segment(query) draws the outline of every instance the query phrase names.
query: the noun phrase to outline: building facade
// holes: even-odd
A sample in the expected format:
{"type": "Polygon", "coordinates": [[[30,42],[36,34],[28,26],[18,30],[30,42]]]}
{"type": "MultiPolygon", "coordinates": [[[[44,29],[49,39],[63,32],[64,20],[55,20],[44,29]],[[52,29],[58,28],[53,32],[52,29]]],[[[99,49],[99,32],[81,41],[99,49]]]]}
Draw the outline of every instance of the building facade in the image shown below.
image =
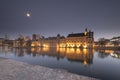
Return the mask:
{"type": "Polygon", "coordinates": [[[75,33],[67,34],[69,35],[65,38],[64,36],[60,36],[60,34],[59,34],[55,37],[41,38],[38,39],[40,40],[36,40],[36,36],[34,33],[33,38],[31,41],[31,47],[53,47],[68,48],[93,48],[94,42],[94,32],[91,32],[89,29],[89,32],[86,28],[85,31],[82,33],[75,33]]]}
{"type": "Polygon", "coordinates": [[[77,48],[93,48],[94,40],[94,35],[93,37],[94,33],[90,31],[86,31],[88,30],[86,28],[85,31],[82,33],[74,33],[68,34],[67,38],[65,38],[65,39],[60,41],[60,47],[69,47],[69,48],[71,47],[74,48],[72,47],[77,48]]]}
{"type": "Polygon", "coordinates": [[[100,49],[120,49],[120,36],[116,37],[114,37],[110,39],[101,38],[97,41],[95,43],[95,48],[100,49]]]}

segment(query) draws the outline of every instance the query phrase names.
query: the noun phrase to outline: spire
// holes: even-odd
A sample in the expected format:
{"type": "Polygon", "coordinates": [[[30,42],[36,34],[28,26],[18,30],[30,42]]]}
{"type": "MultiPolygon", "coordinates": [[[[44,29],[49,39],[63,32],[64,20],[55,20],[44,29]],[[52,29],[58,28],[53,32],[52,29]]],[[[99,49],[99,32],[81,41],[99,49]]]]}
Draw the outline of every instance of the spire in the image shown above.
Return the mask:
{"type": "Polygon", "coordinates": [[[84,34],[85,35],[87,35],[88,32],[86,27],[84,34]]]}
{"type": "Polygon", "coordinates": [[[88,31],[91,32],[91,30],[88,31]]]}
{"type": "Polygon", "coordinates": [[[85,32],[87,32],[87,28],[86,27],[85,32]]]}

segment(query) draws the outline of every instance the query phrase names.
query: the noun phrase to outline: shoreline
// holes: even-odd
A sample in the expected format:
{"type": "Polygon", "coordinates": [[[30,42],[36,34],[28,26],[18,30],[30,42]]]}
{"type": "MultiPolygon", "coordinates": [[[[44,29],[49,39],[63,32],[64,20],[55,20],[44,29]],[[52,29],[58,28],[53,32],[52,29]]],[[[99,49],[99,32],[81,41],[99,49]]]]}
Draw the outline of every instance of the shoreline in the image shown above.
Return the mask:
{"type": "Polygon", "coordinates": [[[120,50],[120,47],[94,47],[95,50],[120,50]]]}
{"type": "Polygon", "coordinates": [[[0,56],[0,80],[22,80],[20,79],[25,80],[99,80],[97,79],[81,75],[79,75],[72,73],[68,72],[65,70],[59,69],[55,69],[42,66],[36,65],[32,65],[24,62],[16,61],[11,59],[5,58],[1,58],[0,56]]]}

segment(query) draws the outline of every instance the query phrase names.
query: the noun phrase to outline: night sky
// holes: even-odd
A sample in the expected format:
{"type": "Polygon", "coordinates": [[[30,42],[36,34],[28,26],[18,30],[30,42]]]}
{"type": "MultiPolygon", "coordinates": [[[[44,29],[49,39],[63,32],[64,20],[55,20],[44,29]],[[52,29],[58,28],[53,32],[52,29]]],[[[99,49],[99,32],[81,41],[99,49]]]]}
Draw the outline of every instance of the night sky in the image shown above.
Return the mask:
{"type": "Polygon", "coordinates": [[[10,38],[15,38],[20,34],[27,36],[27,35],[30,36],[35,33],[36,34],[40,34],[45,36],[46,37],[51,36],[55,36],[59,33],[62,35],[66,36],[70,33],[74,32],[75,33],[83,32],[85,28],[87,28],[94,32],[95,41],[96,40],[101,37],[110,38],[111,38],[114,36],[120,36],[120,0],[0,0],[0,37],[2,37],[5,35],[3,34],[8,34],[10,38]],[[28,12],[31,16],[29,17],[25,16],[28,12]]]}

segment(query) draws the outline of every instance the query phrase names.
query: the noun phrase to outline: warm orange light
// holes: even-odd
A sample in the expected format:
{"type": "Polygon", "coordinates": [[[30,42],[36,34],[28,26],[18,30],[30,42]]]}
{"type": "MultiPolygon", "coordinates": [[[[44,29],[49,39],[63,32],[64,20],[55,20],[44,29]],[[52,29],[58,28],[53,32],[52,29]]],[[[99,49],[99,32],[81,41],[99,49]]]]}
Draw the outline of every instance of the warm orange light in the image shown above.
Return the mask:
{"type": "Polygon", "coordinates": [[[87,45],[82,46],[85,48],[87,48],[87,45]]]}
{"type": "Polygon", "coordinates": [[[86,55],[88,51],[86,51],[88,50],[84,48],[83,51],[84,55],[86,55]]]}
{"type": "Polygon", "coordinates": [[[57,43],[57,49],[60,47],[57,43]]]}
{"type": "Polygon", "coordinates": [[[67,48],[66,53],[75,53],[75,49],[73,48],[67,48]]]}
{"type": "Polygon", "coordinates": [[[70,47],[70,43],[67,43],[67,47],[70,47]]]}
{"type": "Polygon", "coordinates": [[[84,61],[84,65],[87,65],[87,61],[85,59],[84,61]]]}
{"type": "Polygon", "coordinates": [[[64,53],[66,51],[65,48],[61,48],[58,50],[62,53],[64,53]]]}
{"type": "Polygon", "coordinates": [[[113,50],[105,50],[105,53],[113,53],[113,50]]]}
{"type": "Polygon", "coordinates": [[[72,49],[75,45],[73,44],[71,44],[72,49]]]}
{"type": "Polygon", "coordinates": [[[77,48],[76,51],[77,54],[80,54],[81,52],[79,48],[77,48]]]}
{"type": "Polygon", "coordinates": [[[76,47],[79,48],[80,46],[80,44],[76,44],[76,47]]]}
{"type": "Polygon", "coordinates": [[[26,45],[26,43],[23,43],[24,48],[26,45]]]}
{"type": "Polygon", "coordinates": [[[35,48],[31,48],[31,51],[34,52],[35,50],[35,48]]]}
{"type": "Polygon", "coordinates": [[[46,44],[44,44],[43,47],[50,47],[46,44]]]}
{"type": "Polygon", "coordinates": [[[61,43],[59,47],[62,47],[62,45],[61,43]]]}
{"type": "Polygon", "coordinates": [[[43,51],[49,51],[49,47],[43,47],[43,51]]]}
{"type": "Polygon", "coordinates": [[[61,44],[60,45],[61,48],[65,48],[66,44],[63,43],[61,44]]]}
{"type": "Polygon", "coordinates": [[[31,46],[34,47],[35,45],[36,44],[32,43],[31,46]]]}
{"type": "Polygon", "coordinates": [[[83,33],[86,35],[87,35],[87,32],[83,33]]]}
{"type": "Polygon", "coordinates": [[[39,47],[40,45],[40,43],[36,43],[38,44],[39,47]]]}

